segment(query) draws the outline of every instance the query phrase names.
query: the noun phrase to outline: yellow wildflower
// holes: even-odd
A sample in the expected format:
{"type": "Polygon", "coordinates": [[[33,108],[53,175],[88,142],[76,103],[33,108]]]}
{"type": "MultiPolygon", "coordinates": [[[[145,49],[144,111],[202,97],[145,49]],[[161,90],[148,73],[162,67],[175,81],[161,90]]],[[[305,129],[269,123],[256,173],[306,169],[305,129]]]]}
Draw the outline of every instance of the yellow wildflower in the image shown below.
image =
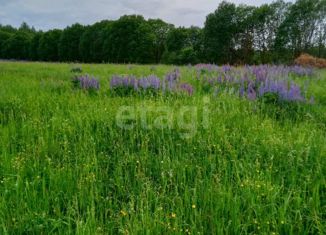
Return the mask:
{"type": "Polygon", "coordinates": [[[120,211],[120,212],[122,216],[127,216],[127,212],[123,210],[120,211]]]}

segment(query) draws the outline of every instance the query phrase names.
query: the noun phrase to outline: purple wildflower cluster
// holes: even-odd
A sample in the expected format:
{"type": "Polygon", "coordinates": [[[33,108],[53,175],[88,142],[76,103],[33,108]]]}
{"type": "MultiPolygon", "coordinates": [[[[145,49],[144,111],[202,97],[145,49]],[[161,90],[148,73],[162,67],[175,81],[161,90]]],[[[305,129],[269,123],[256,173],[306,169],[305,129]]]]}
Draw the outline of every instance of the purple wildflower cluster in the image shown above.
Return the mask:
{"type": "Polygon", "coordinates": [[[236,67],[228,65],[219,66],[212,64],[198,64],[193,67],[199,72],[202,71],[222,73],[240,74],[243,72],[258,74],[261,73],[261,75],[272,76],[278,76],[276,77],[283,76],[281,77],[293,75],[302,77],[305,76],[311,76],[315,73],[313,68],[298,66],[300,65],[289,66],[279,65],[281,66],[271,65],[267,65],[249,66],[247,65],[243,67],[236,67]]]}
{"type": "Polygon", "coordinates": [[[203,71],[216,71],[219,67],[217,65],[211,64],[199,64],[195,65],[196,70],[203,71]]]}
{"type": "Polygon", "coordinates": [[[73,83],[76,88],[80,88],[84,90],[99,90],[100,86],[99,82],[96,78],[92,77],[90,77],[87,75],[83,76],[77,76],[73,78],[73,83]]]}
{"type": "MultiPolygon", "coordinates": [[[[306,94],[307,84],[305,84],[304,92],[291,78],[293,74],[297,77],[303,76],[305,77],[313,75],[313,69],[305,68],[298,66],[273,66],[267,65],[253,66],[235,67],[227,65],[221,66],[200,64],[195,66],[196,78],[194,82],[199,90],[206,92],[214,90],[219,92],[225,90],[234,94],[239,94],[240,97],[245,97],[250,100],[254,100],[266,97],[273,97],[280,101],[306,101],[305,94],[306,94]],[[202,72],[203,68],[207,72],[202,72]]],[[[117,75],[113,76],[110,80],[110,88],[112,92],[121,95],[140,93],[145,94],[149,93],[152,94],[168,94],[166,93],[193,95],[194,89],[191,84],[181,82],[179,69],[175,68],[172,72],[168,72],[162,80],[155,75],[151,75],[139,78],[132,75],[121,76],[117,75]]],[[[99,90],[99,83],[97,79],[91,77],[87,76],[76,76],[73,80],[75,87],[87,90],[99,90]]]]}
{"type": "Polygon", "coordinates": [[[110,81],[110,89],[116,93],[125,94],[133,92],[148,91],[153,91],[151,92],[159,91],[161,87],[161,82],[159,78],[154,75],[151,75],[147,77],[137,78],[134,76],[122,76],[114,75],[110,81]]]}
{"type": "Polygon", "coordinates": [[[246,97],[250,100],[254,100],[258,98],[262,98],[269,94],[276,95],[277,99],[281,101],[305,101],[305,97],[302,94],[301,88],[297,85],[292,82],[281,80],[267,80],[259,83],[251,80],[246,84],[242,81],[239,89],[239,93],[240,97],[246,97]]]}
{"type": "Polygon", "coordinates": [[[140,92],[144,93],[148,92],[153,93],[167,93],[184,92],[189,95],[193,95],[193,88],[190,84],[186,83],[180,83],[180,73],[178,69],[175,69],[174,71],[167,74],[163,80],[156,76],[152,75],[145,77],[137,78],[134,76],[120,76],[114,75],[110,81],[110,89],[114,92],[120,94],[126,94],[136,92],[140,92]]]}
{"type": "MultiPolygon", "coordinates": [[[[305,68],[300,66],[274,66],[264,65],[256,66],[234,67],[227,65],[220,67],[213,65],[214,69],[213,71],[210,66],[206,65],[209,70],[214,72],[198,76],[198,72],[196,78],[201,84],[201,86],[204,91],[208,91],[212,88],[218,88],[218,90],[225,89],[238,89],[239,95],[242,97],[246,97],[251,100],[263,97],[267,94],[273,94],[277,96],[279,100],[286,101],[305,101],[305,97],[304,97],[300,87],[290,80],[292,74],[298,77],[303,76],[313,76],[313,70],[309,68],[305,68]]],[[[200,68],[205,67],[204,65],[200,65],[200,68]]]]}
{"type": "Polygon", "coordinates": [[[271,93],[273,94],[277,94],[278,98],[282,100],[289,101],[304,101],[305,99],[302,94],[300,87],[292,82],[290,84],[286,81],[273,81],[269,80],[264,83],[263,82],[259,88],[259,97],[263,97],[267,94],[271,93]]]}
{"type": "Polygon", "coordinates": [[[299,76],[312,76],[314,73],[314,69],[311,67],[304,67],[297,65],[289,67],[290,70],[294,75],[299,76]]]}
{"type": "Polygon", "coordinates": [[[274,65],[261,65],[257,66],[248,66],[244,67],[250,72],[250,71],[257,76],[259,73],[262,77],[264,75],[270,78],[276,77],[280,78],[288,77],[292,75],[299,77],[306,77],[304,76],[310,77],[314,75],[314,71],[313,68],[298,66],[299,65],[290,66],[286,66],[282,65],[278,66],[274,65]]]}
{"type": "Polygon", "coordinates": [[[179,88],[181,92],[183,92],[189,95],[189,96],[193,95],[194,91],[193,87],[189,84],[187,83],[184,83],[180,84],[179,88]]]}

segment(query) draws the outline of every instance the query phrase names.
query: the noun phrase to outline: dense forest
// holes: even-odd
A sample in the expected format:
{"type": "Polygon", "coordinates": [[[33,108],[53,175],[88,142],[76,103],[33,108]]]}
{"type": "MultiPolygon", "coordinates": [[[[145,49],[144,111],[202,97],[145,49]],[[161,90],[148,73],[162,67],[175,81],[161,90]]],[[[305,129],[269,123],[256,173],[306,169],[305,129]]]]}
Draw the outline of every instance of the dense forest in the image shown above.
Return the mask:
{"type": "Polygon", "coordinates": [[[208,15],[203,28],[195,27],[176,27],[159,19],[146,19],[138,15],[126,15],[117,20],[106,20],[90,25],[84,26],[77,23],[63,29],[55,29],[44,32],[38,31],[24,22],[18,29],[10,26],[0,25],[0,58],[7,59],[42,61],[80,62],[141,63],[192,64],[203,62],[220,64],[224,63],[235,64],[291,63],[295,57],[304,52],[319,57],[326,58],[326,0],[297,0],[294,4],[278,0],[270,4],[265,4],[258,7],[243,5],[236,5],[227,1],[223,1],[214,12],[208,15]]]}

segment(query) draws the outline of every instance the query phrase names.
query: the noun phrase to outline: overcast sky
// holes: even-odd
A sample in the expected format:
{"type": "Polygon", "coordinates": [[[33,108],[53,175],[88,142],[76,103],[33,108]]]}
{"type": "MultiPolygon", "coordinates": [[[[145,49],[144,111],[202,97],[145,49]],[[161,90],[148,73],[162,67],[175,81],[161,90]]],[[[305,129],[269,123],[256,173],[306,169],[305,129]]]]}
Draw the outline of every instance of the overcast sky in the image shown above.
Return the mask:
{"type": "MultiPolygon", "coordinates": [[[[41,29],[45,30],[55,28],[63,28],[77,22],[86,25],[105,19],[118,19],[121,15],[128,14],[140,14],[147,18],[160,18],[167,22],[172,23],[178,26],[203,26],[207,14],[214,11],[222,0],[0,0],[0,24],[9,24],[17,27],[24,21],[33,26],[37,29],[41,29]]],[[[237,4],[243,3],[253,5],[259,5],[272,2],[272,0],[230,0],[237,4]]]]}

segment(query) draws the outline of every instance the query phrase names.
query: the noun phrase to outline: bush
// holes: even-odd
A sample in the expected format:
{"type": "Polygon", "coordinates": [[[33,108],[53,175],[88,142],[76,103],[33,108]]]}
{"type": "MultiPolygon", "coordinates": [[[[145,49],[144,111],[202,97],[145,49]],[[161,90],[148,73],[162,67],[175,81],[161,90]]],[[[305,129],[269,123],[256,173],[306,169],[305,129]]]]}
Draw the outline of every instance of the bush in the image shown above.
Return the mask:
{"type": "Polygon", "coordinates": [[[297,64],[303,66],[307,66],[321,68],[326,68],[326,59],[325,59],[314,57],[308,54],[302,54],[295,60],[295,64],[297,64]]]}

